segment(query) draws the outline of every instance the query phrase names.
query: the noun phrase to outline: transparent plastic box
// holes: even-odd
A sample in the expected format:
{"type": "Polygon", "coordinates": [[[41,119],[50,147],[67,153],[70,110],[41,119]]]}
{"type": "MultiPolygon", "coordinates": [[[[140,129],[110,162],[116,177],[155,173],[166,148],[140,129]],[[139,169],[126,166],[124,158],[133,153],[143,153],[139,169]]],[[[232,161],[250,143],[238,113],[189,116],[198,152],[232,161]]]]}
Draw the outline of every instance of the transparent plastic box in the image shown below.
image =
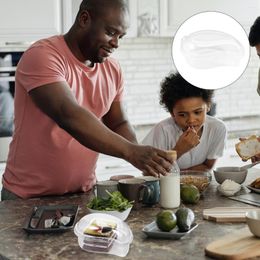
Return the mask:
{"type": "Polygon", "coordinates": [[[131,230],[127,224],[120,219],[116,217],[112,216],[108,214],[97,213],[93,213],[85,216],[76,224],[74,228],[74,232],[77,236],[79,245],[83,250],[90,252],[111,254],[123,257],[126,256],[129,250],[129,247],[133,239],[133,235],[131,230]],[[112,235],[108,237],[104,237],[85,234],[83,233],[86,229],[92,222],[97,220],[106,221],[111,221],[116,223],[116,229],[112,231],[112,235]]]}
{"type": "Polygon", "coordinates": [[[96,237],[88,235],[85,235],[85,236],[82,241],[82,239],[80,239],[83,247],[83,249],[87,250],[96,251],[108,252],[111,248],[113,244],[117,237],[116,233],[114,231],[112,235],[113,236],[106,238],[108,237],[96,237]]]}

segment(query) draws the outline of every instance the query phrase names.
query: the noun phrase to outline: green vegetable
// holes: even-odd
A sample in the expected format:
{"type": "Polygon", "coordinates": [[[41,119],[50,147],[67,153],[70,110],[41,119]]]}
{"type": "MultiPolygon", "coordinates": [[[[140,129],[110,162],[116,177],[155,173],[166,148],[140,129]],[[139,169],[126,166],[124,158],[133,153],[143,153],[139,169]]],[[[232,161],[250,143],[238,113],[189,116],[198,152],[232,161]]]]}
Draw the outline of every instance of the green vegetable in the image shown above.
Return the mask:
{"type": "Polygon", "coordinates": [[[111,193],[107,191],[105,191],[109,194],[109,198],[107,199],[103,199],[95,197],[87,204],[87,207],[91,209],[105,211],[111,211],[115,210],[121,212],[133,206],[133,201],[129,202],[126,198],[125,199],[119,191],[115,191],[111,193]]]}
{"type": "Polygon", "coordinates": [[[183,207],[185,208],[179,208],[176,212],[177,221],[177,225],[179,229],[179,231],[183,232],[187,232],[191,227],[191,226],[194,222],[195,218],[194,212],[191,209],[187,208],[183,207]]]}
{"type": "Polygon", "coordinates": [[[156,219],[156,223],[159,229],[163,231],[168,232],[172,230],[176,226],[177,222],[176,215],[170,210],[163,210],[157,214],[156,219]]]}

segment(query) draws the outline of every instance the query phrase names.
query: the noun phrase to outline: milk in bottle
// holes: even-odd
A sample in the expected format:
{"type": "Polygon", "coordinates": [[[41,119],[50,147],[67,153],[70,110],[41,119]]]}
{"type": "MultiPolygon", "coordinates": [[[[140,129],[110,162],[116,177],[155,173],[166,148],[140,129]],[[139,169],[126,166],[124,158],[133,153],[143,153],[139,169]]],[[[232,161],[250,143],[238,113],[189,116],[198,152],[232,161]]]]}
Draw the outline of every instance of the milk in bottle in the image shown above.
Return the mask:
{"type": "Polygon", "coordinates": [[[177,158],[177,154],[176,151],[171,151],[171,154],[174,160],[171,170],[167,176],[162,176],[160,179],[160,205],[164,208],[175,208],[179,207],[180,203],[180,170],[176,162],[177,158]]]}

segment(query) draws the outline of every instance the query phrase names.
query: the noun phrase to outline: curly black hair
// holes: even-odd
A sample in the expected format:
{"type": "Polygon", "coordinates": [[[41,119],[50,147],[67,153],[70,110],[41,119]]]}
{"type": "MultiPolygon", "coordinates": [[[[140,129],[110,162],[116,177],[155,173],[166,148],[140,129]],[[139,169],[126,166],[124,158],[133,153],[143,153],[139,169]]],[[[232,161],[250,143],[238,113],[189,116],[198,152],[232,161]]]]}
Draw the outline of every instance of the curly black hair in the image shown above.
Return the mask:
{"type": "Polygon", "coordinates": [[[259,44],[260,42],[260,17],[257,17],[257,18],[252,26],[251,26],[249,34],[249,40],[250,46],[254,47],[255,46],[259,44]]]}
{"type": "Polygon", "coordinates": [[[188,82],[178,73],[172,73],[164,79],[161,84],[160,95],[160,103],[168,112],[172,113],[172,111],[177,101],[178,101],[185,98],[196,97],[201,97],[207,104],[211,103],[214,92],[213,90],[202,89],[194,86],[188,82]]]}
{"type": "Polygon", "coordinates": [[[85,10],[89,11],[92,15],[99,16],[104,15],[104,12],[107,12],[109,8],[114,7],[112,8],[119,7],[123,9],[128,11],[128,7],[127,2],[126,0],[83,0],[80,5],[80,9],[79,11],[85,10]]]}

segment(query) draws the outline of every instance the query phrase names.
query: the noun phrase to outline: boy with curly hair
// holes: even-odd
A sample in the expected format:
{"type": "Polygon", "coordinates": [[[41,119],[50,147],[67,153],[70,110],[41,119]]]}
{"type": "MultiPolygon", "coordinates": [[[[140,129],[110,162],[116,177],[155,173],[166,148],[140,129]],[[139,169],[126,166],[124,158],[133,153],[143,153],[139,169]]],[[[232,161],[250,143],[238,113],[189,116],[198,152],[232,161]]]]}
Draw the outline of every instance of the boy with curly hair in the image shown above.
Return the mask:
{"type": "Polygon", "coordinates": [[[172,150],[176,150],[178,158],[177,162],[181,170],[185,170],[189,169],[196,170],[208,170],[212,169],[217,159],[223,155],[227,132],[225,124],[220,120],[206,114],[210,109],[213,94],[213,90],[201,89],[192,85],[188,82],[178,73],[172,73],[161,82],[160,99],[160,103],[172,116],[163,120],[154,126],[144,139],[142,144],[149,144],[161,149],[172,150]]]}

